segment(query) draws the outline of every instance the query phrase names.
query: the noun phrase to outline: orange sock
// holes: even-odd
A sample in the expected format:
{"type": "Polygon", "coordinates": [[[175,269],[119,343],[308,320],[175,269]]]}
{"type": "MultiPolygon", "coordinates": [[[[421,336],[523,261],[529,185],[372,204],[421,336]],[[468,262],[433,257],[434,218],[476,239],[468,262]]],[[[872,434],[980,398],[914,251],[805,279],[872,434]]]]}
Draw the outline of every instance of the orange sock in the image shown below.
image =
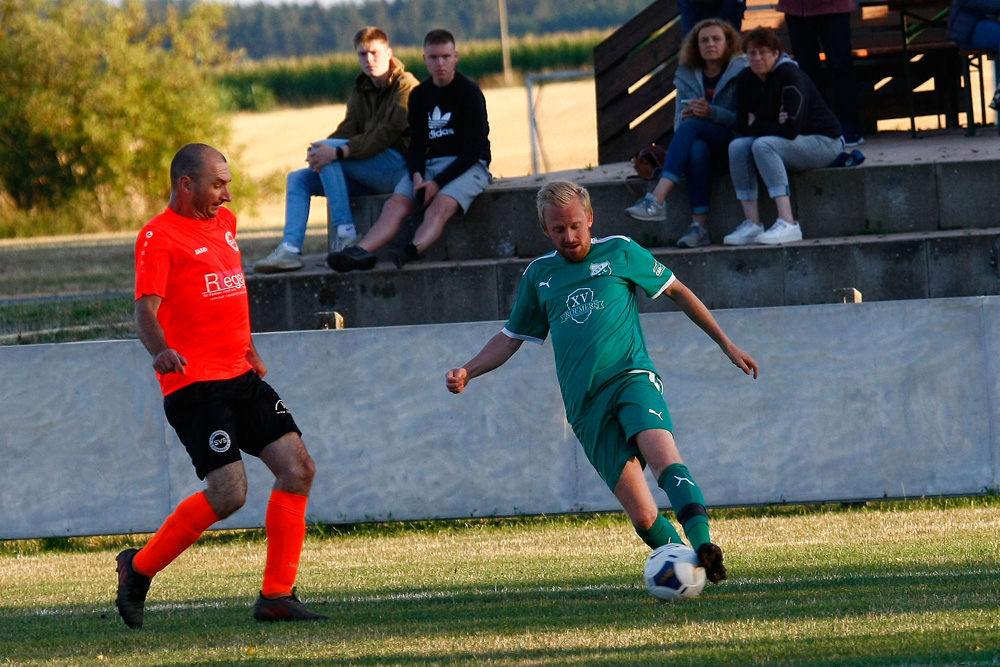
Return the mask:
{"type": "Polygon", "coordinates": [[[153,576],[164,568],[197,540],[206,529],[219,520],[202,491],[183,500],[166,520],[150,541],[134,556],[133,568],[142,574],[153,576]]]}
{"type": "Polygon", "coordinates": [[[261,592],[266,597],[272,598],[290,595],[295,582],[306,530],[305,513],[308,497],[279,490],[272,490],[265,518],[265,526],[267,537],[267,555],[261,592]]]}

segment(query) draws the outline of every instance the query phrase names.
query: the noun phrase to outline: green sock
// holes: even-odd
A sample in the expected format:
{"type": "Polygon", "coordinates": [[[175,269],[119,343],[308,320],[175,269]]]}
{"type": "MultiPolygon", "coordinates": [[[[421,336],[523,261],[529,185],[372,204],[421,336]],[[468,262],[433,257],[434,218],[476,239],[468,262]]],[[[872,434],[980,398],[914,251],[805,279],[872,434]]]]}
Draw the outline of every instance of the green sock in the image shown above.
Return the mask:
{"type": "Polygon", "coordinates": [[[669,543],[683,543],[679,535],[671,522],[661,514],[658,514],[655,523],[646,531],[635,526],[635,531],[650,548],[655,549],[669,543]]]}
{"type": "Polygon", "coordinates": [[[691,545],[696,552],[701,545],[710,541],[709,527],[703,494],[684,464],[674,464],[665,469],[657,481],[659,486],[665,491],[691,545]]]}

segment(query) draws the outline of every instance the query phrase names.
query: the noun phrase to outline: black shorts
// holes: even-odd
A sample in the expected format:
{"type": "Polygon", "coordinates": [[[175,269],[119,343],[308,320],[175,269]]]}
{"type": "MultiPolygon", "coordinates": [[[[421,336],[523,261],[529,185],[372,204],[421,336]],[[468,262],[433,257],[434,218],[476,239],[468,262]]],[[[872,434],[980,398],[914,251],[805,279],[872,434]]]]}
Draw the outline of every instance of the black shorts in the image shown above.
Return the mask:
{"type": "Polygon", "coordinates": [[[240,376],[227,380],[195,382],[164,397],[164,408],[167,419],[184,445],[195,467],[199,479],[204,479],[209,472],[241,459],[241,451],[257,457],[266,446],[290,432],[301,433],[282,398],[252,370],[240,376]]]}

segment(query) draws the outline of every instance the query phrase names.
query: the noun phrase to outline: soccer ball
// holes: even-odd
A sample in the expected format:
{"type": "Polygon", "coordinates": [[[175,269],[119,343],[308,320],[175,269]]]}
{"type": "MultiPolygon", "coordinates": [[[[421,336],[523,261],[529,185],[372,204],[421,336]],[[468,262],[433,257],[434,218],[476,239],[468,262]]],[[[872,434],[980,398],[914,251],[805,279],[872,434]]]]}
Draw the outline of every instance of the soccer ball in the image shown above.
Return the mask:
{"type": "Polygon", "coordinates": [[[644,570],[644,579],[648,590],[654,597],[664,600],[675,600],[695,597],[700,594],[706,583],[706,573],[704,568],[699,566],[697,555],[694,550],[685,545],[672,543],[656,548],[648,558],[644,570]]]}

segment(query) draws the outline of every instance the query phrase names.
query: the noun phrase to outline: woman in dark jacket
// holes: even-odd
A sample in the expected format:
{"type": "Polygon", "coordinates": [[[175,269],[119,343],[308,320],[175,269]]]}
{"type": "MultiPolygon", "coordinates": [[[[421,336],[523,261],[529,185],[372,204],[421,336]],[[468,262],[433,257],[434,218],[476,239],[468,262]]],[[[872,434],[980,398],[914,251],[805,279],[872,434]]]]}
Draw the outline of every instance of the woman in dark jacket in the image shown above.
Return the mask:
{"type": "Polygon", "coordinates": [[[791,206],[788,171],[798,171],[828,166],[841,154],[844,146],[839,122],[807,75],[781,50],[779,38],[770,28],[755,28],[744,38],[744,46],[750,66],[737,77],[737,133],[742,135],[729,144],[730,171],[736,194],[743,208],[745,219],[735,231],[725,237],[724,244],[741,245],[751,243],[778,244],[802,239],[800,224],[794,220],[791,206]],[[777,207],[779,217],[766,232],[761,224],[757,203],[757,175],[758,171],[777,207]]]}

